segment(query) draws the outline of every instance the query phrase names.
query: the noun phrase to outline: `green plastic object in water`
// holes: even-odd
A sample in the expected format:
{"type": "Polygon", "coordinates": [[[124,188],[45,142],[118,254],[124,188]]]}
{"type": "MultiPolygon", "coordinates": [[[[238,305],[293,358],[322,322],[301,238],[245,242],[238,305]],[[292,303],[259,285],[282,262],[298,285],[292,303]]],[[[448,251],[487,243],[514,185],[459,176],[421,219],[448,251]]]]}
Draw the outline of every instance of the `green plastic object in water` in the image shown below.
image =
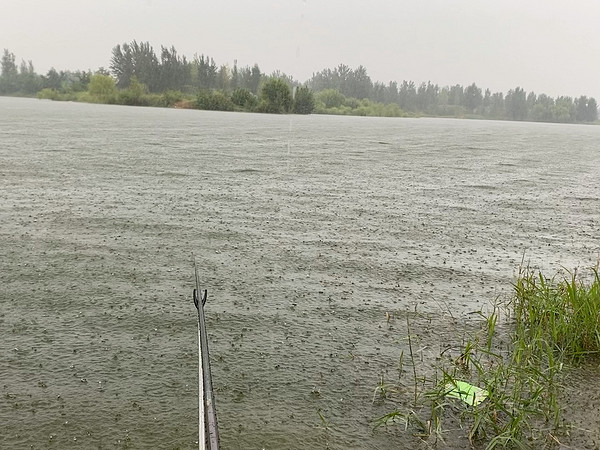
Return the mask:
{"type": "Polygon", "coordinates": [[[477,406],[481,403],[488,397],[489,393],[485,390],[462,381],[454,381],[446,385],[446,396],[463,400],[466,403],[473,406],[477,406]]]}

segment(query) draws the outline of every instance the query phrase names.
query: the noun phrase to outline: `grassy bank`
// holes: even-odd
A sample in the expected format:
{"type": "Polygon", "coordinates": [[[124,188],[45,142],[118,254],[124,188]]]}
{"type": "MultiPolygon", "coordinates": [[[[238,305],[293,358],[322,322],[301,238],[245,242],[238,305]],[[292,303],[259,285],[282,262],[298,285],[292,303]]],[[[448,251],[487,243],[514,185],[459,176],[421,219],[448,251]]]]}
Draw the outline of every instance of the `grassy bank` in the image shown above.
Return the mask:
{"type": "Polygon", "coordinates": [[[148,93],[143,90],[126,90],[116,91],[108,93],[97,93],[86,91],[69,91],[65,92],[54,89],[46,88],[37,93],[37,98],[58,101],[69,101],[89,103],[112,104],[118,104],[132,106],[173,107],[186,102],[193,103],[194,97],[183,93],[179,91],[167,91],[160,94],[148,93]]]}
{"type": "MultiPolygon", "coordinates": [[[[113,87],[97,91],[62,91],[47,88],[37,92],[37,98],[58,101],[71,101],[91,103],[114,104],[133,106],[170,107],[220,111],[255,112],[263,113],[272,111],[265,102],[260,97],[245,89],[238,89],[231,92],[216,90],[202,90],[194,95],[178,91],[167,91],[160,94],[147,92],[145,86],[137,84],[128,89],[118,90],[113,87]]],[[[338,102],[331,103],[326,96],[317,95],[313,97],[311,92],[307,105],[299,111],[291,106],[288,112],[305,114],[309,113],[331,115],[344,115],[382,117],[415,117],[415,115],[407,113],[395,104],[384,104],[366,99],[360,100],[342,96],[338,102]]],[[[293,104],[290,91],[290,104],[293,104]]]]}
{"type": "MultiPolygon", "coordinates": [[[[570,371],[585,359],[600,353],[600,278],[597,268],[592,270],[592,278],[586,283],[574,272],[563,278],[549,278],[529,270],[522,271],[515,284],[513,297],[507,303],[494,305],[493,312],[484,317],[484,326],[469,338],[455,356],[442,354],[434,377],[423,377],[415,371],[406,371],[411,377],[410,398],[406,398],[404,405],[375,420],[375,427],[401,422],[408,431],[416,434],[429,443],[443,445],[451,438],[449,430],[458,428],[462,433],[466,433],[471,444],[489,449],[500,448],[539,448],[559,445],[561,437],[569,429],[562,417],[561,393],[570,371]],[[466,382],[481,389],[484,399],[481,403],[453,398],[449,394],[464,386],[460,382],[466,382]]],[[[382,381],[375,391],[375,397],[386,397],[389,392],[399,391],[398,386],[387,385],[382,381]]],[[[415,366],[414,352],[409,335],[409,355],[402,355],[400,363],[415,366]]]]}

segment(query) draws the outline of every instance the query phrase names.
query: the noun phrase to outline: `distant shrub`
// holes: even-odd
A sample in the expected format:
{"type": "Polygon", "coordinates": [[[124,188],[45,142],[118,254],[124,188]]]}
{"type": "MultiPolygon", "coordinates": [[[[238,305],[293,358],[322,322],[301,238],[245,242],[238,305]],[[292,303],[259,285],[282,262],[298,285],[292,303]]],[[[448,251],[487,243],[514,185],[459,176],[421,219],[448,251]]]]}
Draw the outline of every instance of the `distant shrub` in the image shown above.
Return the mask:
{"type": "Polygon", "coordinates": [[[359,100],[351,97],[345,97],[343,102],[340,106],[328,108],[321,99],[317,99],[314,112],[318,114],[345,115],[364,116],[387,117],[407,117],[410,115],[394,103],[386,103],[375,102],[368,99],[359,100]]]}
{"type": "Polygon", "coordinates": [[[382,116],[386,117],[406,117],[407,115],[398,105],[394,103],[391,104],[386,104],[384,108],[382,116]]]}
{"type": "Polygon", "coordinates": [[[74,101],[89,103],[93,103],[94,101],[92,100],[90,95],[88,91],[84,91],[82,92],[78,92],[76,95],[76,100],[74,101]]]}
{"type": "Polygon", "coordinates": [[[181,91],[177,90],[166,90],[162,95],[162,100],[163,106],[171,107],[180,102],[184,100],[185,96],[181,91]]]}
{"type": "Polygon", "coordinates": [[[88,91],[92,100],[101,103],[113,104],[117,102],[118,96],[115,80],[111,77],[100,73],[97,73],[91,76],[88,91]]]}
{"type": "Polygon", "coordinates": [[[361,106],[365,105],[364,101],[361,101],[357,99],[352,97],[349,97],[344,99],[343,105],[348,107],[352,109],[356,109],[361,107],[361,106]]]}
{"type": "Polygon", "coordinates": [[[54,88],[44,88],[36,94],[37,98],[42,99],[46,99],[56,101],[82,101],[80,99],[82,92],[62,92],[54,88]]]}
{"type": "Polygon", "coordinates": [[[136,76],[131,78],[129,87],[125,90],[121,90],[118,95],[118,103],[120,104],[132,106],[148,106],[149,100],[147,97],[147,88],[145,84],[139,82],[136,76]]]}
{"type": "Polygon", "coordinates": [[[239,107],[246,111],[251,111],[255,109],[258,104],[258,98],[247,89],[239,88],[234,90],[231,96],[231,99],[234,104],[239,107]]]}
{"type": "Polygon", "coordinates": [[[204,110],[233,111],[234,109],[234,104],[230,98],[224,93],[220,91],[210,91],[202,90],[197,94],[196,101],[196,108],[204,110]]]}
{"type": "Polygon", "coordinates": [[[314,96],[311,90],[306,86],[300,86],[296,89],[293,104],[293,112],[297,114],[310,114],[314,111],[315,107],[315,101],[314,96]]]}
{"type": "Polygon", "coordinates": [[[44,88],[37,93],[37,98],[41,99],[56,100],[60,100],[61,95],[56,89],[50,88],[44,88]]]}
{"type": "Polygon", "coordinates": [[[263,83],[260,92],[260,96],[259,111],[261,112],[278,114],[290,112],[293,102],[291,90],[286,80],[279,78],[270,78],[263,83]]]}
{"type": "Polygon", "coordinates": [[[461,117],[465,115],[466,111],[464,107],[457,105],[439,105],[437,108],[437,114],[441,116],[456,117],[461,117]]]}
{"type": "Polygon", "coordinates": [[[321,91],[316,94],[316,100],[322,102],[327,109],[332,108],[338,108],[343,105],[346,101],[346,97],[342,93],[335,89],[326,89],[321,91]]]}
{"type": "Polygon", "coordinates": [[[151,93],[153,94],[147,94],[145,97],[146,106],[155,107],[165,107],[163,95],[161,94],[155,93],[151,93]]]}

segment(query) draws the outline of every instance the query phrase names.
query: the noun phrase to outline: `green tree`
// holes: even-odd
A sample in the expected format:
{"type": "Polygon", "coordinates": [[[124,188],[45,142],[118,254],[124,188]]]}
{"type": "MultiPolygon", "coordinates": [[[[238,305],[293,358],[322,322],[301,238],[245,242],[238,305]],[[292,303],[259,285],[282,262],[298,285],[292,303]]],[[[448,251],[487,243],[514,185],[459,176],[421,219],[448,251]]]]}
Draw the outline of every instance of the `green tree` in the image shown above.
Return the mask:
{"type": "Polygon", "coordinates": [[[527,99],[525,91],[522,88],[518,87],[513,90],[509,90],[506,96],[505,101],[505,108],[508,119],[513,120],[522,121],[527,118],[527,99]]]}
{"type": "Polygon", "coordinates": [[[588,106],[587,117],[586,121],[591,122],[598,120],[598,106],[596,101],[593,97],[588,99],[588,106]]]}
{"type": "Polygon", "coordinates": [[[37,93],[41,88],[41,78],[35,72],[32,61],[26,62],[22,60],[20,67],[18,79],[19,83],[19,89],[22,93],[31,95],[37,93]]]}
{"type": "Polygon", "coordinates": [[[148,41],[140,43],[134,40],[129,44],[118,45],[113,48],[111,62],[110,66],[111,72],[115,77],[119,88],[125,88],[129,86],[131,77],[136,76],[138,81],[146,85],[151,92],[156,92],[160,90],[161,76],[161,67],[153,48],[148,41]]]}
{"type": "Polygon", "coordinates": [[[72,88],[74,92],[80,92],[87,91],[89,84],[91,76],[93,75],[91,71],[88,70],[87,72],[83,71],[77,71],[73,73],[73,77],[72,88]]]}
{"type": "Polygon", "coordinates": [[[581,96],[575,100],[575,109],[576,121],[581,122],[592,122],[597,120],[597,106],[596,102],[594,98],[589,98],[589,99],[585,96],[581,96]]]}
{"type": "Polygon", "coordinates": [[[417,95],[415,83],[411,81],[409,82],[404,80],[399,90],[399,105],[402,110],[409,111],[417,111],[417,95]]]}
{"type": "Polygon", "coordinates": [[[371,97],[373,88],[373,84],[367,72],[367,69],[361,65],[353,71],[351,71],[346,81],[346,91],[341,90],[345,95],[360,99],[366,99],[371,97]]]}
{"type": "Polygon", "coordinates": [[[221,65],[217,74],[217,85],[218,89],[225,91],[230,91],[231,83],[231,77],[229,67],[226,65],[221,65]]]}
{"type": "Polygon", "coordinates": [[[161,46],[161,59],[159,67],[159,74],[157,88],[158,90],[163,92],[168,89],[180,89],[191,83],[191,76],[190,65],[185,57],[186,56],[180,57],[174,47],[168,48],[161,46]]]}
{"type": "Polygon", "coordinates": [[[482,90],[473,83],[464,90],[463,99],[464,105],[468,112],[472,113],[481,106],[483,101],[482,90]]]}
{"type": "Polygon", "coordinates": [[[261,104],[260,106],[261,112],[274,113],[288,113],[292,106],[292,96],[290,87],[284,80],[277,78],[270,78],[264,84],[260,92],[261,104]]]}
{"type": "Polygon", "coordinates": [[[208,56],[200,55],[202,56],[195,55],[190,67],[191,84],[197,88],[206,89],[216,88],[218,68],[213,58],[209,58],[208,56]]]}
{"type": "Polygon", "coordinates": [[[262,76],[259,66],[256,63],[251,69],[249,74],[249,78],[246,86],[252,93],[257,94],[262,76]]]}
{"type": "Polygon", "coordinates": [[[237,66],[237,60],[234,60],[234,63],[231,76],[231,88],[235,90],[239,87],[240,82],[239,78],[240,78],[237,66]]]}
{"type": "Polygon", "coordinates": [[[62,85],[62,81],[61,74],[58,73],[54,67],[50,68],[46,75],[42,77],[42,82],[43,88],[45,88],[57,90],[61,89],[62,85]]]}
{"type": "Polygon", "coordinates": [[[439,87],[429,82],[426,84],[422,83],[417,90],[416,104],[418,109],[423,112],[426,112],[432,114],[436,114],[439,101],[439,87]]]}
{"type": "Polygon", "coordinates": [[[315,101],[314,96],[312,92],[308,86],[300,86],[296,88],[294,99],[293,108],[293,112],[297,114],[310,114],[314,111],[315,107],[315,101]]]}
{"type": "Polygon", "coordinates": [[[575,117],[576,113],[575,109],[575,105],[572,98],[568,96],[560,96],[556,98],[554,109],[554,116],[556,122],[566,123],[570,123],[575,121],[575,117]]]}
{"type": "Polygon", "coordinates": [[[114,103],[117,98],[117,90],[115,80],[110,76],[97,73],[91,76],[88,91],[93,100],[103,103],[114,103]]]}
{"type": "Polygon", "coordinates": [[[15,93],[18,88],[18,70],[15,61],[15,55],[6,49],[4,50],[0,65],[1,68],[0,73],[0,94],[6,94],[15,93]]]}
{"type": "Polygon", "coordinates": [[[586,96],[582,96],[578,98],[574,101],[575,107],[575,120],[578,122],[582,122],[585,120],[587,113],[587,98],[586,96]]]}
{"type": "Polygon", "coordinates": [[[321,71],[314,74],[309,81],[308,84],[314,92],[319,92],[323,91],[327,89],[339,89],[339,84],[335,85],[333,78],[333,72],[329,69],[325,69],[321,71]]]}
{"type": "Polygon", "coordinates": [[[532,90],[527,96],[526,101],[528,118],[530,115],[532,110],[537,103],[537,96],[532,90]]]}
{"type": "Polygon", "coordinates": [[[491,102],[491,93],[490,89],[485,89],[481,105],[481,113],[484,117],[488,118],[490,116],[491,102]]]}
{"type": "Polygon", "coordinates": [[[449,88],[449,92],[448,103],[450,105],[463,106],[465,105],[464,100],[464,88],[460,85],[457,84],[449,88]]]}
{"type": "Polygon", "coordinates": [[[504,94],[501,92],[496,92],[491,95],[490,100],[490,108],[489,117],[493,119],[500,119],[504,118],[505,114],[505,103],[504,94]]]}
{"type": "Polygon", "coordinates": [[[110,69],[116,79],[117,86],[121,89],[123,89],[129,86],[131,78],[134,72],[134,65],[131,50],[128,44],[124,43],[123,46],[119,45],[115,46],[112,50],[112,56],[110,64],[110,69]]]}
{"type": "Polygon", "coordinates": [[[555,122],[554,111],[554,100],[545,94],[540,94],[537,98],[534,106],[530,109],[529,114],[530,119],[534,121],[543,122],[555,122]]]}
{"type": "Polygon", "coordinates": [[[373,83],[373,87],[371,95],[371,99],[377,102],[383,103],[387,102],[387,88],[384,83],[378,82],[373,83]]]}

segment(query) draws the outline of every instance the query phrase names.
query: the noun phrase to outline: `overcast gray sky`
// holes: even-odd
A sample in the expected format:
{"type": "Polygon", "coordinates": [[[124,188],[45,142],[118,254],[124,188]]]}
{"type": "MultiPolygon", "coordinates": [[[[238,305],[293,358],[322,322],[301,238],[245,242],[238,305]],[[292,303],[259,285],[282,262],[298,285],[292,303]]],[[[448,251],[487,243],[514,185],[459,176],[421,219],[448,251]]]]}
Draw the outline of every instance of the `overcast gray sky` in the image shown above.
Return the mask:
{"type": "Polygon", "coordinates": [[[38,73],[44,73],[52,66],[59,70],[108,68],[112,49],[117,44],[134,40],[149,41],[159,53],[160,45],[175,46],[179,53],[191,58],[195,53],[209,55],[219,64],[238,62],[242,66],[258,63],[264,73],[279,69],[305,82],[314,72],[343,63],[353,67],[363,64],[374,81],[412,80],[418,83],[429,80],[440,85],[476,83],[480,87],[503,92],[515,87],[550,95],[588,95],[600,100],[600,2],[592,0],[319,0],[3,0],[0,10],[0,49],[7,48],[20,60],[32,60],[38,73]]]}

